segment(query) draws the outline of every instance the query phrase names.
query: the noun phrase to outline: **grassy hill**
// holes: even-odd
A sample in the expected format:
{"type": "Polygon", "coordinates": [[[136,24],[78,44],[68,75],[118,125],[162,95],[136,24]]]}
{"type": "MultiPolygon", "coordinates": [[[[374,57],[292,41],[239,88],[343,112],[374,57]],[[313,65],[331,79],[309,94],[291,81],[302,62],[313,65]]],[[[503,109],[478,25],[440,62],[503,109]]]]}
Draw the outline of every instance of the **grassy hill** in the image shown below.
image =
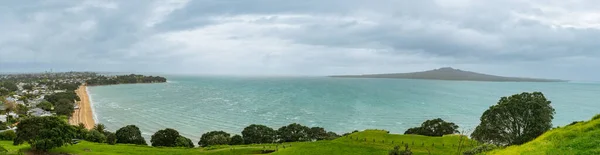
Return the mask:
{"type": "Polygon", "coordinates": [[[572,125],[560,128],[554,129],[545,133],[534,140],[519,146],[512,146],[507,148],[486,153],[492,155],[500,155],[511,154],[515,155],[519,154],[532,155],[545,155],[582,154],[600,154],[600,115],[596,115],[592,120],[586,122],[582,122],[572,125]]]}
{"type": "MultiPolygon", "coordinates": [[[[122,144],[114,145],[86,142],[54,149],[49,152],[55,153],[66,153],[82,155],[94,155],[129,154],[136,155],[159,154],[176,154],[180,155],[193,154],[209,155],[244,154],[261,154],[263,149],[268,150],[278,150],[272,154],[278,155],[315,154],[340,154],[349,155],[378,154],[385,155],[395,146],[404,143],[408,143],[410,148],[414,154],[428,154],[429,150],[433,154],[458,154],[458,145],[462,138],[464,145],[470,145],[461,150],[471,149],[475,142],[467,139],[464,136],[450,135],[442,137],[430,137],[415,135],[407,135],[389,134],[385,131],[379,130],[366,130],[366,131],[354,133],[350,135],[329,141],[308,142],[286,143],[282,144],[227,146],[217,146],[209,148],[194,148],[190,149],[184,148],[159,148],[147,146],[125,145],[122,144]]],[[[27,150],[30,147],[26,145],[12,146],[12,141],[0,141],[0,145],[8,149],[10,153],[16,154],[19,149],[27,150]]]]}

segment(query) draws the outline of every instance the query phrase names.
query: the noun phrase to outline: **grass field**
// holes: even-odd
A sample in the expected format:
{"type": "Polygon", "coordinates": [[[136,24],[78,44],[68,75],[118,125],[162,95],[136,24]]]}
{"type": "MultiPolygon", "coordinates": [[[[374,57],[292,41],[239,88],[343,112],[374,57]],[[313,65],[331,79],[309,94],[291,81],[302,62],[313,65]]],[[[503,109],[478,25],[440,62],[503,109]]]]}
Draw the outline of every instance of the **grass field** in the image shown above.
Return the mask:
{"type": "MultiPolygon", "coordinates": [[[[190,154],[213,155],[242,154],[261,154],[263,150],[278,150],[272,154],[278,155],[333,154],[355,155],[370,154],[387,154],[394,146],[408,143],[410,148],[414,154],[428,154],[429,150],[433,154],[458,154],[458,146],[461,136],[452,135],[441,137],[430,137],[415,135],[405,135],[389,134],[385,131],[379,130],[366,130],[366,131],[354,133],[348,136],[329,141],[308,142],[286,143],[282,144],[226,146],[217,146],[209,148],[159,148],[147,146],[131,145],[117,144],[119,145],[111,145],[81,141],[81,143],[54,149],[49,152],[55,153],[65,153],[83,155],[115,155],[120,154],[143,155],[154,154],[185,155],[190,154]]],[[[11,141],[0,141],[0,144],[9,150],[11,154],[15,154],[21,149],[26,150],[30,147],[27,145],[13,146],[11,141]]],[[[466,139],[466,137],[462,137],[465,145],[476,145],[473,141],[466,139]]],[[[464,151],[472,146],[468,146],[462,149],[464,151]]]]}
{"type": "Polygon", "coordinates": [[[598,115],[592,120],[565,127],[554,129],[545,133],[531,142],[518,146],[513,146],[503,149],[491,151],[485,154],[496,155],[503,155],[507,154],[516,155],[520,154],[525,155],[560,155],[567,154],[596,155],[600,154],[600,115],[598,115]]]}

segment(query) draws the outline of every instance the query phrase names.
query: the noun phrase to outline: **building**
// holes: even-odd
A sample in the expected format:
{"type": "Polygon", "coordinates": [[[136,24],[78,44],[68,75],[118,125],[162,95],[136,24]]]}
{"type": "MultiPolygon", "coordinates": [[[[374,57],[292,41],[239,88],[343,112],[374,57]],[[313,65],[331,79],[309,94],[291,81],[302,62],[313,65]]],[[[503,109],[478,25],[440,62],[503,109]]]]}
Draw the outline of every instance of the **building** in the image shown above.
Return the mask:
{"type": "Polygon", "coordinates": [[[28,114],[31,116],[41,117],[44,116],[50,116],[53,114],[40,108],[35,108],[30,110],[29,109],[28,114]]]}

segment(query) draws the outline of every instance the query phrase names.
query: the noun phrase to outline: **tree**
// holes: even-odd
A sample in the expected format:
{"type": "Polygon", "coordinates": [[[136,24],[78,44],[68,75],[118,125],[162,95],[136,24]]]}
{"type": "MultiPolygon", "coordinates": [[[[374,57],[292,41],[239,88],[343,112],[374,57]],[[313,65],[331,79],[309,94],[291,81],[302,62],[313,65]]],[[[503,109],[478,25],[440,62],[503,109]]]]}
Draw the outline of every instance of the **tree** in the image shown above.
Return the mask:
{"type": "Polygon", "coordinates": [[[308,141],[310,140],[309,136],[310,128],[307,127],[296,123],[294,123],[287,126],[283,126],[277,130],[277,135],[279,139],[280,142],[293,142],[304,141],[308,141]]]}
{"type": "Polygon", "coordinates": [[[274,139],[276,135],[276,133],[273,129],[263,125],[259,125],[253,124],[243,129],[245,130],[242,131],[242,135],[246,144],[255,144],[266,143],[270,143],[274,142],[274,139]]]}
{"type": "Polygon", "coordinates": [[[180,137],[177,137],[175,145],[177,147],[182,147],[193,148],[194,146],[193,142],[188,138],[182,136],[178,136],[180,137]]]}
{"type": "Polygon", "coordinates": [[[53,106],[52,103],[49,102],[44,100],[45,101],[43,101],[36,106],[37,107],[47,111],[51,111],[53,110],[53,106]]]}
{"type": "Polygon", "coordinates": [[[137,126],[133,125],[128,125],[126,126],[121,128],[117,130],[115,135],[117,140],[116,143],[132,144],[143,145],[147,145],[146,141],[145,140],[141,135],[141,132],[137,126]]]}
{"type": "Polygon", "coordinates": [[[451,122],[447,122],[441,119],[442,118],[436,118],[438,119],[429,120],[425,121],[420,127],[411,128],[407,130],[404,134],[413,134],[429,136],[437,136],[439,137],[444,135],[457,133],[459,132],[458,130],[459,126],[451,122]]]}
{"type": "Polygon", "coordinates": [[[29,84],[25,84],[27,85],[23,85],[23,89],[30,90],[34,89],[33,88],[33,85],[29,84]]]}
{"type": "Polygon", "coordinates": [[[334,132],[329,131],[331,132],[327,132],[327,140],[332,140],[340,137],[341,136],[334,132]]]}
{"type": "Polygon", "coordinates": [[[106,139],[106,143],[107,143],[111,145],[117,144],[116,143],[117,139],[116,138],[116,134],[111,132],[105,132],[106,139]]]}
{"type": "Polygon", "coordinates": [[[0,140],[8,140],[12,141],[13,140],[16,138],[16,133],[12,130],[7,130],[0,133],[0,140]]]}
{"type": "Polygon", "coordinates": [[[475,130],[471,135],[472,138],[478,141],[499,145],[519,145],[534,139],[545,132],[552,128],[551,122],[555,113],[554,108],[550,105],[552,101],[548,101],[541,92],[537,92],[529,93],[525,92],[520,94],[516,94],[508,97],[502,97],[497,104],[492,106],[484,112],[480,119],[481,123],[477,126],[475,130]]]}
{"type": "Polygon", "coordinates": [[[0,122],[0,130],[4,130],[8,129],[7,124],[1,121],[0,122]]]}
{"type": "Polygon", "coordinates": [[[71,117],[74,111],[74,106],[73,102],[70,101],[66,99],[61,99],[56,103],[55,104],[55,110],[56,114],[71,117]]]}
{"type": "Polygon", "coordinates": [[[86,139],[87,135],[88,137],[89,131],[84,127],[86,126],[82,123],[80,123],[76,126],[74,126],[75,132],[75,138],[80,139],[86,139]]]}
{"type": "Polygon", "coordinates": [[[22,120],[17,126],[16,132],[17,136],[14,140],[14,144],[17,145],[21,144],[25,142],[29,143],[32,149],[35,150],[46,151],[53,148],[60,147],[66,144],[70,144],[75,135],[73,126],[69,125],[66,121],[62,120],[57,117],[49,116],[44,117],[33,117],[26,119],[22,120]]]}
{"type": "Polygon", "coordinates": [[[104,143],[106,141],[107,137],[102,133],[96,130],[90,130],[88,133],[88,134],[85,139],[86,140],[91,142],[104,143]]]}
{"type": "Polygon", "coordinates": [[[310,128],[308,135],[310,139],[310,140],[314,140],[318,141],[319,140],[323,140],[328,139],[329,136],[327,132],[324,128],[318,127],[314,127],[310,128]]]}
{"type": "Polygon", "coordinates": [[[238,135],[234,135],[233,137],[232,135],[229,145],[240,145],[244,144],[244,140],[242,136],[238,135]]]}
{"type": "Polygon", "coordinates": [[[180,137],[179,132],[173,129],[167,128],[166,129],[157,131],[151,138],[151,142],[152,146],[159,146],[172,147],[176,146],[177,138],[180,137]]]}
{"type": "Polygon", "coordinates": [[[204,133],[201,137],[199,142],[198,143],[199,146],[204,147],[214,145],[225,145],[229,144],[230,139],[230,134],[223,131],[212,131],[210,132],[204,133]]]}
{"type": "Polygon", "coordinates": [[[93,130],[100,131],[98,132],[105,133],[106,129],[105,125],[103,124],[96,124],[95,126],[94,124],[93,130]]]}
{"type": "Polygon", "coordinates": [[[21,104],[17,104],[17,114],[21,116],[23,116],[27,115],[29,108],[26,106],[21,104]]]}
{"type": "Polygon", "coordinates": [[[18,86],[14,83],[10,82],[3,82],[1,86],[2,87],[3,87],[12,92],[16,91],[18,90],[18,86]]]}

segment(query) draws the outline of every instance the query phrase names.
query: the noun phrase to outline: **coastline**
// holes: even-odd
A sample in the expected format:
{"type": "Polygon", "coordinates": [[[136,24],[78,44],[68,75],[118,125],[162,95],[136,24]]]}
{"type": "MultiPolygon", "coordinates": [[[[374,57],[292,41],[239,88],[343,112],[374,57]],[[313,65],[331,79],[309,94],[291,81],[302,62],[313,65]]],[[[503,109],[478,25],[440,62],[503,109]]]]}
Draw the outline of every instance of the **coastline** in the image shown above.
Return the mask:
{"type": "Polygon", "coordinates": [[[83,123],[86,129],[91,129],[93,128],[95,124],[95,120],[93,115],[93,111],[91,105],[89,95],[87,92],[87,86],[84,84],[79,87],[76,91],[76,95],[77,94],[81,100],[75,104],[77,104],[79,108],[75,110],[72,116],[69,120],[69,123],[73,125],[77,125],[81,123],[83,123]]]}

